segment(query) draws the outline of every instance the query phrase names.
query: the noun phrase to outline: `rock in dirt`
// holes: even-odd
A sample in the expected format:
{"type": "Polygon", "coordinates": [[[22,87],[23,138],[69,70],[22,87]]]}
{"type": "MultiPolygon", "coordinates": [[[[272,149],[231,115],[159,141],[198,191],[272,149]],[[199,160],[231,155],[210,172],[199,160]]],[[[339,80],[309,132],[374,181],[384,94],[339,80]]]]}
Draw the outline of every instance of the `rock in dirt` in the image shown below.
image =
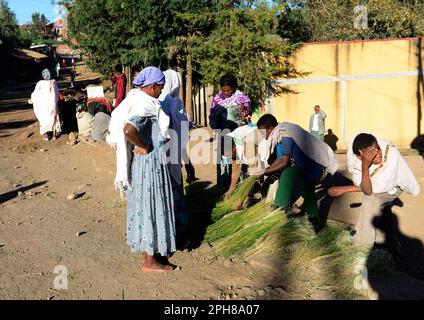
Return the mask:
{"type": "Polygon", "coordinates": [[[25,193],[21,191],[18,192],[18,196],[20,199],[24,199],[25,197],[25,193]]]}
{"type": "Polygon", "coordinates": [[[75,200],[78,196],[78,194],[74,193],[69,194],[66,198],[68,200],[75,200]]]}
{"type": "Polygon", "coordinates": [[[261,289],[259,290],[258,291],[258,295],[261,296],[265,296],[266,293],[265,290],[261,289]]]}
{"type": "Polygon", "coordinates": [[[76,236],[79,237],[87,233],[86,231],[80,231],[76,233],[76,236]]]}
{"type": "Polygon", "coordinates": [[[225,296],[225,300],[231,300],[231,295],[230,294],[226,294],[225,296]]]}
{"type": "Polygon", "coordinates": [[[39,152],[46,152],[48,150],[46,149],[39,149],[39,152]]]}
{"type": "Polygon", "coordinates": [[[14,188],[18,188],[22,186],[21,184],[17,183],[16,182],[13,186],[14,188]]]}
{"type": "Polygon", "coordinates": [[[35,133],[32,132],[24,132],[20,134],[19,139],[22,140],[28,139],[30,137],[35,133]]]}

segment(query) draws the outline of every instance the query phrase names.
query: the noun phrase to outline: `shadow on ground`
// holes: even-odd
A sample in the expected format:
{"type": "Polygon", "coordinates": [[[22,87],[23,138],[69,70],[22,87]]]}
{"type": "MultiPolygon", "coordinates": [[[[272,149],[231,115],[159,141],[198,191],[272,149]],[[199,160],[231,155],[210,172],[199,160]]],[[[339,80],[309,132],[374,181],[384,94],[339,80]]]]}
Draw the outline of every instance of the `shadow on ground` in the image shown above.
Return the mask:
{"type": "Polygon", "coordinates": [[[20,187],[17,189],[13,191],[8,192],[3,194],[0,194],[0,204],[6,202],[15,198],[18,197],[20,191],[21,192],[25,192],[32,189],[36,188],[43,185],[47,183],[47,181],[43,181],[35,183],[24,187],[20,187]]]}
{"type": "MultiPolygon", "coordinates": [[[[377,229],[380,230],[385,237],[384,243],[374,245],[373,250],[384,249],[388,251],[393,258],[394,270],[394,274],[386,277],[376,276],[372,275],[375,271],[372,269],[375,263],[372,259],[372,255],[368,256],[367,266],[369,273],[369,284],[375,292],[377,292],[380,300],[394,299],[399,300],[424,300],[424,247],[422,242],[418,239],[409,237],[401,232],[397,216],[393,211],[394,206],[403,207],[402,201],[398,199],[393,205],[385,207],[381,216],[373,220],[373,222],[377,229]]],[[[388,264],[387,268],[391,267],[388,264]]]]}
{"type": "Polygon", "coordinates": [[[203,242],[207,227],[211,222],[211,213],[217,202],[221,200],[222,194],[217,185],[211,186],[211,181],[198,181],[191,184],[186,187],[186,195],[188,215],[188,230],[187,235],[188,245],[186,248],[189,250],[193,250],[199,247],[203,242]]]}

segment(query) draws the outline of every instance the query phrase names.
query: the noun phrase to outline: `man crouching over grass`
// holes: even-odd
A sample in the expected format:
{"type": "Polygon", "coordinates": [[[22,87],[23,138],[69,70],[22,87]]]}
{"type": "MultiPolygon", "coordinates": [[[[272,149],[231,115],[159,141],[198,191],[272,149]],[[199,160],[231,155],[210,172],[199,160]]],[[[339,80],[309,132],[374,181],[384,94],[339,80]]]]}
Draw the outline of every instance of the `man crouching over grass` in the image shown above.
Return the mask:
{"type": "Polygon", "coordinates": [[[288,122],[278,123],[276,118],[270,114],[266,114],[259,119],[257,123],[258,129],[265,140],[261,144],[259,153],[265,163],[266,168],[262,174],[257,176],[257,180],[262,180],[263,176],[278,175],[277,179],[279,180],[274,202],[275,205],[282,208],[289,214],[292,200],[292,196],[295,185],[300,184],[301,194],[304,200],[304,207],[315,230],[319,231],[323,226],[322,222],[320,218],[315,193],[315,186],[328,174],[333,174],[336,172],[338,165],[333,152],[330,147],[316,137],[303,129],[299,126],[288,122]]]}
{"type": "Polygon", "coordinates": [[[412,172],[398,150],[389,142],[379,139],[370,134],[365,133],[361,133],[355,136],[353,141],[349,146],[347,153],[347,160],[348,168],[352,176],[354,186],[343,186],[333,187],[329,189],[328,194],[333,197],[340,196],[348,192],[363,192],[363,199],[359,219],[355,227],[356,231],[354,238],[354,242],[358,245],[365,245],[372,246],[376,239],[376,229],[373,223],[374,218],[380,216],[384,207],[392,204],[400,195],[404,191],[413,196],[417,196],[420,190],[420,186],[412,172]]]}

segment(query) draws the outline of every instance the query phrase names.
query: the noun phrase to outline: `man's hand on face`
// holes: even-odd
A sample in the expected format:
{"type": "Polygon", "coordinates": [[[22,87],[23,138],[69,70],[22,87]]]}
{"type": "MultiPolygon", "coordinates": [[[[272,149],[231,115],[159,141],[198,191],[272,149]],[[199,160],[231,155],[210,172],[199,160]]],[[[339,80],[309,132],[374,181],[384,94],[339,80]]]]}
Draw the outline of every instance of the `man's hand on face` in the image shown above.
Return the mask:
{"type": "Polygon", "coordinates": [[[359,150],[360,154],[360,157],[362,162],[362,166],[367,169],[370,167],[373,161],[377,155],[378,151],[376,147],[375,146],[371,146],[369,147],[363,151],[364,150],[359,150]]]}

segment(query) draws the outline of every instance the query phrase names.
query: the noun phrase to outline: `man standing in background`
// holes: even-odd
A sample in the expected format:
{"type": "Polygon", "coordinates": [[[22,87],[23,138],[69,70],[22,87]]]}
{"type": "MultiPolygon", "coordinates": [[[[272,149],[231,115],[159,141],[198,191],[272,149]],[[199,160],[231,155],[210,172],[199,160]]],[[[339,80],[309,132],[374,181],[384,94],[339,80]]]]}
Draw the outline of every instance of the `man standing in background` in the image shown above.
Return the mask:
{"type": "Polygon", "coordinates": [[[324,111],[322,111],[319,105],[317,105],[313,108],[315,112],[311,115],[310,120],[309,129],[310,133],[314,135],[320,139],[322,141],[324,141],[325,127],[325,123],[326,115],[324,111]]]}

